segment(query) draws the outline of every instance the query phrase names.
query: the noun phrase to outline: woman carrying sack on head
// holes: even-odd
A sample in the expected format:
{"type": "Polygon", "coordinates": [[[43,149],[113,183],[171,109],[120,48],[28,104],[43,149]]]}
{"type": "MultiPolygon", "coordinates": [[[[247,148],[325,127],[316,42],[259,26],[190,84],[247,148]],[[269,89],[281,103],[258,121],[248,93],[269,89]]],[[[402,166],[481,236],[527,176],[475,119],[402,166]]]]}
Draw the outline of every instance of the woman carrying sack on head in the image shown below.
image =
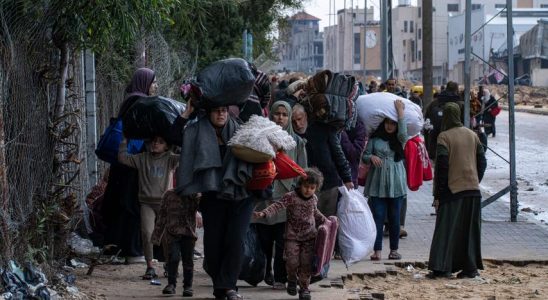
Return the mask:
{"type": "MultiPolygon", "coordinates": [[[[139,263],[144,262],[143,251],[141,243],[140,228],[140,209],[138,199],[138,175],[137,170],[118,163],[113,163],[110,167],[110,171],[107,185],[102,213],[105,222],[104,245],[115,244],[122,251],[120,255],[125,256],[127,263],[139,263]]],[[[118,118],[122,118],[127,111],[138,97],[133,96],[149,96],[155,94],[158,88],[154,71],[147,68],[140,68],[134,73],[131,81],[126,89],[126,97],[119,110],[118,114],[118,118]]]]}
{"type": "Polygon", "coordinates": [[[370,138],[361,161],[371,164],[363,192],[369,199],[377,230],[373,254],[370,260],[380,260],[381,256],[383,237],[383,227],[386,214],[388,213],[388,219],[390,242],[390,253],[387,259],[401,259],[401,255],[397,252],[399,244],[400,226],[400,211],[403,199],[407,194],[406,173],[404,163],[404,152],[403,147],[407,139],[407,127],[404,117],[404,103],[398,99],[394,103],[398,117],[398,122],[385,118],[370,138]]]}

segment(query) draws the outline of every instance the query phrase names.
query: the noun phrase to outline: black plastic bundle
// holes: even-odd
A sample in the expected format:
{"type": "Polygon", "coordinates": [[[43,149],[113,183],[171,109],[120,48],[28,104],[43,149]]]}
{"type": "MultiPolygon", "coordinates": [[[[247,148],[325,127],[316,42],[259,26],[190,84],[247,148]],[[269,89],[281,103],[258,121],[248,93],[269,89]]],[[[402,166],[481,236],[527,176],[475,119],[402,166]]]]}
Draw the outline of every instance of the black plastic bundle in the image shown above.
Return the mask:
{"type": "Polygon", "coordinates": [[[252,224],[249,228],[246,235],[246,239],[244,241],[244,252],[243,256],[242,267],[239,275],[239,279],[245,281],[253,286],[257,286],[264,278],[266,270],[266,259],[259,242],[255,226],[252,224]]]}
{"type": "Polygon", "coordinates": [[[135,96],[139,97],[123,117],[123,132],[126,138],[135,139],[150,139],[156,136],[163,137],[169,143],[174,143],[170,138],[170,130],[175,120],[185,109],[185,104],[165,97],[157,96],[147,97],[135,96]]]}
{"type": "Polygon", "coordinates": [[[193,84],[200,88],[202,95],[196,105],[203,108],[210,108],[233,105],[239,105],[246,101],[251,94],[255,80],[254,76],[248,62],[240,58],[232,58],[215,62],[199,72],[196,79],[193,84]]]}

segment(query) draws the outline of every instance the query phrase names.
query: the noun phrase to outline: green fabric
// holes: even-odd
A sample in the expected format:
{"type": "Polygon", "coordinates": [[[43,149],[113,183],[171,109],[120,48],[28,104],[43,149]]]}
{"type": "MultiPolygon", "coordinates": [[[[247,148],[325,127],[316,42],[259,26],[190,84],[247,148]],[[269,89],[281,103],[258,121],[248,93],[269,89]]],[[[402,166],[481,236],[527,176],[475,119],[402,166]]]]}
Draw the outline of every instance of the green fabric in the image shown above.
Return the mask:
{"type": "Polygon", "coordinates": [[[443,110],[443,114],[442,125],[441,131],[445,131],[455,127],[459,127],[463,126],[463,125],[460,119],[461,111],[459,106],[457,103],[449,102],[450,103],[446,103],[443,110]]]}
{"type": "MultiPolygon", "coordinates": [[[[389,148],[389,142],[378,138],[373,138],[368,143],[362,159],[365,163],[370,163],[372,154],[382,159],[382,167],[375,167],[372,163],[367,176],[364,190],[364,194],[369,197],[390,198],[394,198],[407,195],[406,173],[404,164],[404,160],[394,161],[395,152],[389,148]]],[[[406,124],[403,118],[398,121],[398,140],[404,145],[408,138],[406,124]]]]}
{"type": "Polygon", "coordinates": [[[438,209],[435,228],[431,246],[428,267],[430,270],[444,272],[473,271],[483,268],[481,252],[481,197],[463,197],[463,198],[443,203],[438,209]]]}

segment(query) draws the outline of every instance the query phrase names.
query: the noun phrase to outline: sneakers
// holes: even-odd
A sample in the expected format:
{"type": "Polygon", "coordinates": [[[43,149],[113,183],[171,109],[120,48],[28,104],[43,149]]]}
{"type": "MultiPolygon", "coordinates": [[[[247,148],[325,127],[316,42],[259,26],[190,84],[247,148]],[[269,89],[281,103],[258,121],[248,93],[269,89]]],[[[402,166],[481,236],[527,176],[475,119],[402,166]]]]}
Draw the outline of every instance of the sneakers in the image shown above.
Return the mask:
{"type": "Polygon", "coordinates": [[[307,289],[303,289],[305,290],[300,290],[299,293],[299,300],[311,300],[311,295],[309,290],[307,289]]]}
{"type": "Polygon", "coordinates": [[[293,281],[288,281],[286,290],[289,295],[293,296],[297,295],[297,283],[293,281]]]}
{"type": "Polygon", "coordinates": [[[175,285],[171,284],[169,284],[162,290],[162,294],[167,294],[172,295],[176,293],[176,289],[175,285]]]}
{"type": "Polygon", "coordinates": [[[193,291],[192,287],[184,287],[183,290],[182,296],[185,297],[193,297],[193,291]]]}
{"type": "Polygon", "coordinates": [[[279,282],[274,282],[272,286],[274,290],[281,290],[286,289],[286,287],[285,283],[279,282]]]}

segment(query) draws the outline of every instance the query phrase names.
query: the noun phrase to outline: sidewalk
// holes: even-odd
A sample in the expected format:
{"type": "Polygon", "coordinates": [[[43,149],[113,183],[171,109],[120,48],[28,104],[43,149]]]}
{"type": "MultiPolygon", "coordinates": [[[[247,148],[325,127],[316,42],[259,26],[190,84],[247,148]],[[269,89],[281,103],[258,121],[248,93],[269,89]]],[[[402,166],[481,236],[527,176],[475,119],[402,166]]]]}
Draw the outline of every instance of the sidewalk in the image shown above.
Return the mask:
{"type": "MultiPolygon", "coordinates": [[[[509,222],[510,215],[508,205],[497,201],[484,208],[482,218],[482,250],[484,258],[504,260],[539,260],[548,261],[548,226],[535,224],[526,220],[518,214],[518,222],[509,222]]],[[[142,273],[143,265],[131,266],[101,266],[91,278],[79,276],[79,286],[91,287],[96,294],[105,296],[109,299],[167,299],[161,292],[167,281],[164,277],[160,278],[162,286],[151,286],[145,281],[139,280],[137,276],[142,273]],[[111,277],[125,287],[120,290],[102,290],[102,286],[98,285],[96,280],[102,276],[111,277]],[[130,275],[116,274],[119,269],[132,268],[133,272],[123,272],[130,275]]],[[[402,261],[419,262],[424,262],[428,260],[432,234],[434,229],[435,218],[433,214],[431,191],[432,187],[431,182],[427,182],[419,191],[408,193],[408,206],[406,224],[406,228],[409,234],[407,238],[400,240],[400,247],[399,251],[403,257],[402,261]]],[[[388,239],[384,239],[383,260],[374,263],[367,259],[352,266],[347,270],[341,260],[332,261],[329,278],[311,286],[313,299],[320,300],[347,299],[349,295],[342,285],[341,277],[347,274],[373,272],[379,270],[386,270],[386,258],[389,252],[388,239]]],[[[297,297],[290,296],[284,291],[275,291],[262,283],[257,287],[252,287],[243,281],[239,282],[240,292],[246,299],[266,300],[297,299],[297,297]]],[[[196,260],[195,265],[195,299],[213,299],[210,279],[201,268],[202,260],[196,260]]],[[[175,297],[181,300],[182,286],[178,285],[175,297]]],[[[202,247],[200,238],[197,247],[200,251],[202,247]]]]}

